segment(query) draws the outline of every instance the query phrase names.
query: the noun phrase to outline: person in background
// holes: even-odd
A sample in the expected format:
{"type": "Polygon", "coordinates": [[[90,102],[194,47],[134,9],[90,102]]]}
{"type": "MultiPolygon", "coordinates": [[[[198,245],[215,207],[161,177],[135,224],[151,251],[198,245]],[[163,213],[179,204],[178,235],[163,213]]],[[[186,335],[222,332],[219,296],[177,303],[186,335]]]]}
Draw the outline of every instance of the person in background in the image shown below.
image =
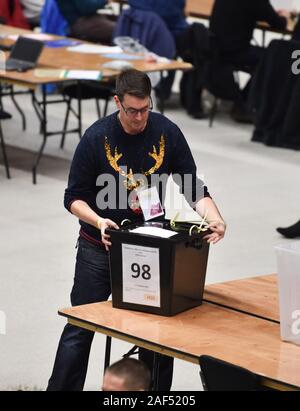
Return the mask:
{"type": "Polygon", "coordinates": [[[31,28],[38,27],[40,24],[40,17],[42,9],[45,3],[45,0],[20,0],[22,5],[24,14],[31,27],[31,28]]]}
{"type": "MultiPolygon", "coordinates": [[[[186,0],[128,0],[130,7],[145,11],[150,11],[156,13],[163,19],[174,38],[177,50],[177,56],[182,58],[182,54],[185,52],[186,46],[185,40],[187,31],[190,29],[191,25],[187,22],[185,14],[186,0]]],[[[195,83],[191,85],[193,90],[187,90],[186,76],[184,76],[180,86],[181,96],[181,102],[191,117],[198,119],[205,119],[207,116],[203,109],[202,102],[202,88],[196,88],[195,83]]],[[[161,82],[156,90],[156,95],[165,99],[169,98],[171,94],[171,90],[175,75],[175,72],[170,72],[166,78],[161,82]]]]}
{"type": "Polygon", "coordinates": [[[106,15],[97,13],[98,10],[104,8],[111,0],[56,0],[62,15],[65,18],[69,25],[69,35],[76,38],[97,43],[110,44],[112,39],[112,37],[116,22],[115,16],[106,15]]]}
{"type": "Polygon", "coordinates": [[[279,233],[285,237],[290,239],[300,237],[300,219],[299,221],[292,225],[288,227],[284,228],[279,227],[276,229],[278,233],[279,233]]]}
{"type": "MultiPolygon", "coordinates": [[[[283,10],[276,11],[271,5],[269,0],[215,0],[210,21],[210,29],[215,37],[219,52],[221,56],[221,60],[234,66],[241,68],[248,73],[252,74],[263,55],[264,51],[263,47],[255,46],[251,44],[254,30],[259,22],[266,22],[273,28],[280,30],[285,30],[290,16],[290,12],[283,10]]],[[[251,122],[251,117],[247,110],[246,105],[249,87],[249,83],[240,95],[234,106],[232,114],[233,118],[237,121],[244,122],[251,122]]]]}
{"type": "MultiPolygon", "coordinates": [[[[155,185],[155,179],[170,175],[179,176],[182,182],[181,191],[189,203],[202,218],[206,217],[210,231],[204,238],[207,242],[215,244],[225,236],[226,225],[202,180],[197,177],[197,168],[190,149],[180,129],[166,117],[158,113],[152,113],[151,82],[146,73],[131,69],[121,73],[116,82],[116,93],[114,97],[117,111],[93,124],[85,133],[76,150],[72,163],[64,201],[66,209],[79,219],[80,227],[74,282],[71,294],[71,305],[79,305],[106,301],[111,293],[109,258],[110,237],[105,230],[109,228],[118,229],[125,218],[140,224],[143,220],[143,212],[138,200],[138,189],[142,184],[145,189],[156,189],[162,205],[164,201],[162,184],[155,185]],[[107,189],[111,194],[111,204],[101,200],[107,189]],[[111,180],[109,184],[98,182],[102,177],[111,180]],[[114,187],[125,187],[120,191],[114,191],[114,187]]],[[[88,365],[89,355],[94,333],[67,323],[61,336],[52,373],[48,386],[48,391],[83,390],[88,365]]],[[[171,389],[173,370],[173,358],[160,354],[158,365],[158,391],[167,391],[171,389]]],[[[152,370],[154,355],[152,351],[139,347],[139,358],[152,370]]]]}
{"type": "Polygon", "coordinates": [[[105,371],[103,381],[102,387],[102,391],[148,391],[150,388],[151,378],[151,374],[149,370],[145,364],[141,361],[133,358],[124,358],[109,366],[105,371]]]}

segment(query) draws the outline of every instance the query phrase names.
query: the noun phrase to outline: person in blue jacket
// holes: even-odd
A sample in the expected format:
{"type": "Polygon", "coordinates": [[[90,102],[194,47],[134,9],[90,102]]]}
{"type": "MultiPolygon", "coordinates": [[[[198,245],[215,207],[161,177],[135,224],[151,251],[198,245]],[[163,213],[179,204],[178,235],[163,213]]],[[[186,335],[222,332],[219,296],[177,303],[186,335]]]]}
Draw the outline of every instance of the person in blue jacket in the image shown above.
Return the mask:
{"type": "MultiPolygon", "coordinates": [[[[186,0],[128,0],[130,7],[133,8],[145,11],[151,11],[159,15],[163,19],[174,38],[177,50],[177,56],[182,57],[182,46],[185,42],[184,38],[191,25],[187,22],[185,14],[186,0]]],[[[188,90],[187,87],[189,87],[186,81],[186,76],[184,76],[180,86],[181,101],[190,116],[197,119],[205,119],[207,116],[203,109],[201,95],[203,90],[197,89],[197,91],[193,85],[193,90],[188,90]],[[187,100],[186,95],[190,95],[187,100]]],[[[156,95],[161,98],[168,99],[171,94],[171,90],[175,74],[175,72],[171,72],[165,79],[164,78],[156,89],[156,95]]]]}
{"type": "Polygon", "coordinates": [[[146,11],[151,11],[159,15],[165,22],[170,31],[176,40],[189,26],[185,16],[185,8],[186,0],[163,0],[165,1],[157,0],[129,0],[128,2],[131,7],[146,11]]]}
{"type": "Polygon", "coordinates": [[[56,0],[62,15],[65,18],[69,25],[69,35],[76,38],[88,41],[106,44],[110,44],[115,26],[115,18],[116,17],[97,13],[98,10],[104,8],[106,4],[110,2],[110,0],[56,0]]]}

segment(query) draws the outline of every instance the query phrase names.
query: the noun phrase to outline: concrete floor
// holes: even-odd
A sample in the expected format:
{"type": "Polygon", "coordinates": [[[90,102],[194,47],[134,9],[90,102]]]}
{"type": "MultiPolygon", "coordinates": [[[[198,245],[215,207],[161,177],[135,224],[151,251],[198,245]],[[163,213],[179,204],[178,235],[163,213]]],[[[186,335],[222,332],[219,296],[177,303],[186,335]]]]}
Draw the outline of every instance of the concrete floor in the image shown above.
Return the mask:
{"type": "MultiPolygon", "coordinates": [[[[72,286],[78,225],[76,219],[67,213],[63,206],[63,198],[70,162],[79,137],[71,135],[67,139],[65,149],[59,150],[59,136],[49,139],[46,149],[46,156],[42,159],[36,187],[31,184],[31,164],[42,139],[38,132],[38,123],[28,98],[24,96],[18,98],[26,114],[28,125],[27,131],[21,131],[21,121],[8,98],[5,102],[5,109],[13,113],[13,120],[2,122],[12,169],[12,180],[6,180],[3,165],[0,168],[0,321],[2,317],[2,334],[0,324],[0,390],[23,389],[44,390],[51,372],[58,341],[66,320],[57,315],[58,307],[70,306],[69,295],[72,286]],[[3,335],[3,322],[6,318],[6,333],[3,335]]],[[[175,104],[164,113],[179,125],[188,140],[201,174],[205,175],[205,180],[228,225],[226,239],[211,248],[206,283],[218,282],[276,272],[274,245],[285,241],[274,231],[277,225],[288,225],[299,219],[300,192],[299,187],[299,172],[300,152],[268,147],[250,141],[252,127],[234,124],[226,113],[221,112],[217,117],[213,128],[209,130],[207,121],[192,120],[175,104]]],[[[87,390],[98,389],[102,381],[104,338],[98,334],[93,343],[86,385],[87,390]]],[[[173,390],[200,390],[201,386],[197,366],[176,360],[173,390]]],[[[57,128],[62,124],[64,106],[50,108],[49,119],[50,126],[57,128]]],[[[88,103],[84,109],[84,126],[88,127],[96,118],[94,104],[88,103]]],[[[126,344],[114,340],[112,361],[116,360],[130,347],[126,344]]],[[[115,109],[111,104],[110,112],[115,109]]]]}

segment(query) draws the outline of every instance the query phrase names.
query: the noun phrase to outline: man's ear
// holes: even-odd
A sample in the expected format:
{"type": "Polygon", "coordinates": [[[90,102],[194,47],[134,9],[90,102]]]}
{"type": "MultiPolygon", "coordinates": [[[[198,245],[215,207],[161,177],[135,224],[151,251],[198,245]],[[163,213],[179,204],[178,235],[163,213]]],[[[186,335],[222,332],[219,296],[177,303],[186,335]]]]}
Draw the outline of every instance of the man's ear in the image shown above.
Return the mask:
{"type": "Polygon", "coordinates": [[[119,107],[120,103],[120,101],[117,95],[113,95],[115,96],[113,97],[115,102],[118,107],[119,107]]]}

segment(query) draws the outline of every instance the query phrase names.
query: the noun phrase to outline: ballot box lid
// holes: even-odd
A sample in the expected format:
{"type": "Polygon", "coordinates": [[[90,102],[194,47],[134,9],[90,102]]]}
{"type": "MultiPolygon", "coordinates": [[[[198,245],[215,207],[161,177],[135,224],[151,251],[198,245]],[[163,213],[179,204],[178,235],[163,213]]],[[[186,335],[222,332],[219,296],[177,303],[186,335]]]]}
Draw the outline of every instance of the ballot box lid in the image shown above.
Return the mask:
{"type": "Polygon", "coordinates": [[[122,224],[118,230],[112,229],[106,229],[106,232],[115,238],[119,236],[123,237],[125,234],[127,238],[132,237],[142,237],[153,238],[158,237],[160,241],[175,242],[175,243],[194,239],[202,240],[204,236],[210,233],[211,231],[203,225],[190,222],[176,222],[175,224],[170,221],[165,219],[156,221],[140,222],[133,223],[126,221],[122,224]]]}

